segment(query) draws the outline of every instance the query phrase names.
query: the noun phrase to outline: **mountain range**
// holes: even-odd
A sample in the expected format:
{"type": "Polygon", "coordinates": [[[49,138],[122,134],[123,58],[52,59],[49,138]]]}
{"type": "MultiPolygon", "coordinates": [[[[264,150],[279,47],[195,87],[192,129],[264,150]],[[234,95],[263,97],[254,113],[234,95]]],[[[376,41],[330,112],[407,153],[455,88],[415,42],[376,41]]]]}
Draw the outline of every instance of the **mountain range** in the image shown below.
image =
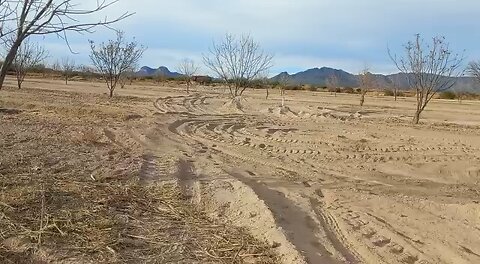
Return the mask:
{"type": "MultiPolygon", "coordinates": [[[[327,67],[323,67],[321,68],[314,68],[293,74],[283,72],[271,78],[270,81],[278,81],[284,79],[288,80],[288,83],[292,85],[308,85],[327,86],[328,80],[331,76],[336,75],[338,87],[358,87],[360,82],[359,79],[359,75],[355,75],[339,69],[335,69],[327,67]]],[[[406,89],[408,86],[407,75],[403,73],[390,74],[392,75],[373,74],[375,84],[379,87],[389,87],[393,81],[401,89],[406,89]]],[[[156,69],[144,66],[135,74],[140,77],[151,76],[163,76],[167,78],[177,78],[182,76],[182,74],[175,72],[171,72],[167,67],[162,66],[156,69]]],[[[475,91],[480,85],[471,77],[457,77],[455,86],[453,88],[460,91],[475,91]]]]}
{"type": "MultiPolygon", "coordinates": [[[[321,68],[315,68],[293,74],[283,72],[271,78],[271,81],[288,80],[288,83],[296,85],[312,85],[327,86],[328,81],[331,76],[336,75],[338,86],[343,87],[358,87],[360,84],[360,79],[359,75],[355,75],[338,69],[334,69],[326,67],[321,68]]],[[[377,74],[373,74],[373,79],[377,87],[389,87],[393,81],[400,89],[406,89],[408,86],[408,75],[403,73],[398,73],[389,75],[377,74]]],[[[455,86],[452,88],[455,89],[465,91],[474,91],[480,84],[476,83],[475,78],[469,77],[457,77],[455,86]]]]}
{"type": "Polygon", "coordinates": [[[177,72],[171,72],[167,67],[163,66],[160,67],[156,69],[148,67],[149,66],[144,66],[140,68],[140,70],[135,74],[140,77],[144,77],[151,76],[149,77],[157,76],[161,76],[167,78],[177,78],[182,76],[183,75],[177,72]]]}

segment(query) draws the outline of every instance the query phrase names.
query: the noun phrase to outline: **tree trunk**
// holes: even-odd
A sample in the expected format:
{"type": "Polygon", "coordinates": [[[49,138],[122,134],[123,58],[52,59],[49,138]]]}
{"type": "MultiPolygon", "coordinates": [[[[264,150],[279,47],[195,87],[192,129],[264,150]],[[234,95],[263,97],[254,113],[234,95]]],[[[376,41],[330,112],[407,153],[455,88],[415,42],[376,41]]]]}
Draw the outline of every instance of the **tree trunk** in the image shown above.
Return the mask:
{"type": "Polygon", "coordinates": [[[413,121],[414,124],[418,124],[420,120],[421,110],[419,109],[417,109],[414,116],[413,121]]]}
{"type": "Polygon", "coordinates": [[[417,101],[416,110],[413,120],[414,125],[415,124],[418,124],[420,120],[420,117],[421,113],[426,105],[426,102],[424,105],[424,94],[420,91],[417,88],[416,97],[417,101]]]}
{"type": "Polygon", "coordinates": [[[113,96],[114,90],[112,89],[110,89],[109,97],[112,98],[113,96]]]}
{"type": "Polygon", "coordinates": [[[65,78],[65,84],[68,85],[68,75],[66,75],[65,78]]]}
{"type": "Polygon", "coordinates": [[[269,94],[269,90],[270,89],[266,88],[266,100],[268,100],[269,94]]]}
{"type": "Polygon", "coordinates": [[[0,72],[0,90],[2,89],[3,85],[5,79],[9,68],[12,64],[13,61],[15,57],[21,42],[16,41],[12,46],[9,51],[1,67],[0,72]]]}
{"type": "Polygon", "coordinates": [[[360,102],[360,106],[363,106],[364,104],[365,98],[365,94],[363,93],[362,92],[360,102]]]}
{"type": "Polygon", "coordinates": [[[397,101],[397,89],[394,89],[394,100],[397,101]]]}
{"type": "Polygon", "coordinates": [[[21,72],[20,74],[18,67],[16,70],[15,68],[16,74],[17,85],[18,89],[21,89],[21,81],[22,83],[21,72]]]}

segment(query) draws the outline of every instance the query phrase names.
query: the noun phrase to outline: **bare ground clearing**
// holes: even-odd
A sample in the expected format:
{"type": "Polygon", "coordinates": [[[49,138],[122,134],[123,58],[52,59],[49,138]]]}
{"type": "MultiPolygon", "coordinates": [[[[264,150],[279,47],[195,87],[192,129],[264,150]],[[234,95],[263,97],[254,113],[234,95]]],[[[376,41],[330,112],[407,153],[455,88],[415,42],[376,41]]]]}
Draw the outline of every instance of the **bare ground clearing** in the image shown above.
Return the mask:
{"type": "Polygon", "coordinates": [[[183,94],[183,87],[132,86],[118,90],[119,97],[109,101],[103,93],[107,90],[99,83],[74,83],[66,87],[57,81],[29,80],[21,92],[12,88],[0,92],[1,143],[2,151],[0,170],[2,193],[0,197],[0,257],[10,260],[23,259],[80,259],[85,262],[124,262],[177,263],[180,255],[197,262],[312,263],[479,263],[480,257],[480,102],[435,100],[431,103],[420,126],[410,125],[415,102],[410,98],[402,98],[396,103],[389,97],[367,97],[364,108],[358,106],[358,96],[305,92],[287,92],[289,112],[279,108],[280,98],[274,95],[267,101],[261,91],[251,91],[246,98],[244,113],[223,107],[227,100],[220,89],[201,87],[189,95],[183,94]]]}

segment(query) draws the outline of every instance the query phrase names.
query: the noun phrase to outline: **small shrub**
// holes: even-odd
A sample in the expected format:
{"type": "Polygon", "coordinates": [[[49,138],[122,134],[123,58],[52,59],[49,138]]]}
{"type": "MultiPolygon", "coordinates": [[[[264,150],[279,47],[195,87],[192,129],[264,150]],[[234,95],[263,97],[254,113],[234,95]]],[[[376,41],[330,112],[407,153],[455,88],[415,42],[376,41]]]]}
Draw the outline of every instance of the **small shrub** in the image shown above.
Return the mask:
{"type": "Polygon", "coordinates": [[[316,87],[312,85],[306,85],[302,88],[304,88],[304,90],[313,91],[317,91],[317,87],[316,87]]]}
{"type": "MultiPolygon", "coordinates": [[[[395,94],[393,90],[384,90],[384,96],[394,96],[395,94]]],[[[398,91],[397,94],[398,96],[398,91]]]]}
{"type": "Polygon", "coordinates": [[[439,98],[442,99],[446,99],[451,100],[456,99],[456,94],[454,92],[450,91],[444,91],[439,94],[439,98]]]}
{"type": "Polygon", "coordinates": [[[331,87],[326,90],[331,93],[337,92],[335,93],[340,93],[342,92],[341,88],[335,88],[331,87]]]}
{"type": "Polygon", "coordinates": [[[297,85],[290,85],[285,88],[287,90],[301,90],[301,87],[297,85]]]}
{"type": "Polygon", "coordinates": [[[355,93],[354,89],[350,87],[346,87],[340,90],[342,91],[340,92],[345,93],[351,94],[355,93]]]}

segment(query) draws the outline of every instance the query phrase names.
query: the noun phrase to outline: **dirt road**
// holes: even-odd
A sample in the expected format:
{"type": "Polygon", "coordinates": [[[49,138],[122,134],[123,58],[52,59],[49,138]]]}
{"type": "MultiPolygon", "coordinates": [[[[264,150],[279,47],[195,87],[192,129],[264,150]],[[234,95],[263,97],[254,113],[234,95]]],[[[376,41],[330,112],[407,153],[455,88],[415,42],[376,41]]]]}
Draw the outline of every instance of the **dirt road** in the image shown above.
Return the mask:
{"type": "MultiPolygon", "coordinates": [[[[476,102],[467,102],[461,105],[455,102],[438,101],[433,103],[422,125],[411,126],[408,106],[413,103],[406,99],[396,103],[390,98],[374,98],[372,103],[363,108],[356,107],[356,97],[344,96],[337,99],[324,94],[316,94],[320,102],[298,93],[287,104],[291,110],[283,111],[277,107],[279,101],[261,101],[261,94],[254,94],[244,103],[248,109],[243,114],[221,106],[227,99],[200,93],[194,95],[160,98],[154,103],[160,115],[157,129],[183,149],[203,174],[199,195],[209,203],[220,203],[241,215],[223,215],[238,225],[247,226],[256,236],[275,242],[272,229],[285,235],[282,243],[292,243],[278,250],[286,256],[292,255],[291,248],[295,248],[307,263],[473,263],[480,261],[480,195],[478,187],[480,180],[480,105],[476,102]],[[258,199],[273,217],[275,223],[261,224],[262,216],[255,213],[256,202],[245,205],[226,203],[212,195],[212,182],[225,180],[237,181],[254,191],[256,197],[238,197],[245,200],[258,199]],[[249,226],[252,220],[261,226],[249,226]]],[[[294,256],[285,262],[298,260],[294,256]]]]}

